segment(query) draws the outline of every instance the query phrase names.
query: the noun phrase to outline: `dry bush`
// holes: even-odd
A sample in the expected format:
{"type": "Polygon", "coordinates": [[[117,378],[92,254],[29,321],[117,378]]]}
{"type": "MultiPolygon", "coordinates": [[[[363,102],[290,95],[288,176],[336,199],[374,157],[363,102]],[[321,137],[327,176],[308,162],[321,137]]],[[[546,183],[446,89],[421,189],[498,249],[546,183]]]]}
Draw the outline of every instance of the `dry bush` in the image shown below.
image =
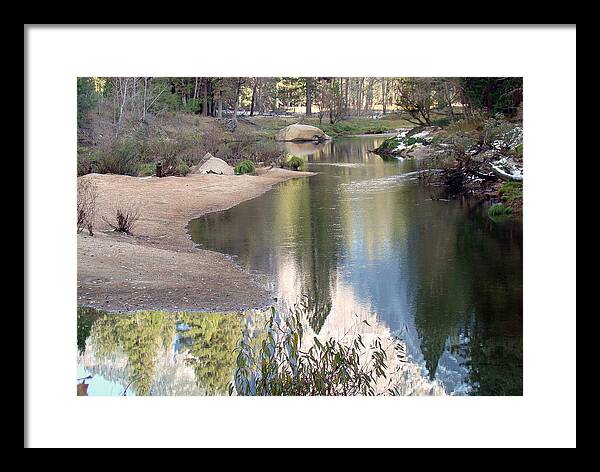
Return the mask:
{"type": "Polygon", "coordinates": [[[139,214],[140,212],[138,207],[134,205],[124,204],[118,204],[114,206],[112,211],[113,219],[104,218],[104,221],[115,231],[130,234],[135,224],[139,218],[139,214]]]}
{"type": "Polygon", "coordinates": [[[83,229],[87,229],[90,236],[93,236],[93,232],[96,210],[96,203],[98,194],[96,185],[91,181],[87,179],[77,179],[77,233],[81,232],[83,229]]]}

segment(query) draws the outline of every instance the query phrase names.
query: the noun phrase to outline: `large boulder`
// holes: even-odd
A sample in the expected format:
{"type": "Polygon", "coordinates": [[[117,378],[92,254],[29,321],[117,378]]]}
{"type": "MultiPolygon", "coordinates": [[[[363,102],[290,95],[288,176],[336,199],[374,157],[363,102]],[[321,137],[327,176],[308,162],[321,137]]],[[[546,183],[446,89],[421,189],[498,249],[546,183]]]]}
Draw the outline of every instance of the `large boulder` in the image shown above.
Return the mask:
{"type": "Polygon", "coordinates": [[[296,142],[301,141],[308,141],[319,142],[332,139],[320,129],[316,127],[297,123],[288,126],[278,131],[276,138],[277,141],[292,141],[296,142]]]}
{"type": "Polygon", "coordinates": [[[224,161],[211,155],[212,154],[208,153],[204,156],[205,162],[196,169],[194,169],[193,173],[201,174],[205,174],[207,173],[211,174],[230,175],[234,175],[234,168],[229,165],[224,161]]]}

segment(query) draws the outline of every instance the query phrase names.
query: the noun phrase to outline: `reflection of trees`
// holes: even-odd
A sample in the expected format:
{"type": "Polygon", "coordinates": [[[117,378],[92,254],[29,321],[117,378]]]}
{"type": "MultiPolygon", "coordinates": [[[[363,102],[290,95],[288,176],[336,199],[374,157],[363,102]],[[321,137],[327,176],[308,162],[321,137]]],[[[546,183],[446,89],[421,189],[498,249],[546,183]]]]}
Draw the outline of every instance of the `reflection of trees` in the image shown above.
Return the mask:
{"type": "Polygon", "coordinates": [[[98,319],[92,327],[90,336],[93,341],[96,356],[101,359],[113,354],[120,348],[127,357],[128,380],[138,395],[149,395],[154,379],[158,353],[161,347],[167,348],[172,344],[175,334],[175,315],[163,312],[144,311],[126,315],[106,315],[98,319]]]}
{"type": "Polygon", "coordinates": [[[294,244],[293,257],[301,293],[306,297],[307,313],[312,329],[318,333],[331,310],[333,280],[337,267],[340,235],[332,233],[331,228],[340,219],[335,185],[328,185],[321,180],[329,177],[323,174],[302,181],[298,181],[298,185],[288,186],[279,195],[276,227],[287,232],[279,237],[294,244]]]}
{"type": "Polygon", "coordinates": [[[188,349],[186,363],[194,369],[197,384],[205,390],[207,394],[211,395],[227,393],[227,389],[232,377],[236,362],[236,346],[241,336],[243,325],[241,315],[233,313],[208,313],[204,314],[182,313],[179,320],[188,328],[182,335],[180,341],[188,349]]]}
{"type": "Polygon", "coordinates": [[[409,226],[409,255],[416,254],[412,260],[416,298],[415,302],[415,323],[421,339],[421,347],[430,376],[434,376],[448,339],[453,343],[461,332],[468,341],[467,345],[455,346],[453,350],[468,360],[469,374],[474,393],[485,394],[519,394],[522,390],[522,283],[521,226],[513,222],[498,224],[491,221],[484,212],[467,204],[445,205],[432,203],[428,212],[413,216],[409,226]]]}
{"type": "Polygon", "coordinates": [[[77,307],[77,343],[78,351],[80,354],[84,352],[86,347],[86,342],[90,334],[92,326],[97,319],[102,315],[95,309],[84,307],[77,307]]]}
{"type": "Polygon", "coordinates": [[[482,395],[522,395],[523,344],[522,323],[522,225],[511,220],[500,224],[495,223],[481,213],[471,217],[473,228],[459,227],[457,252],[465,270],[471,270],[469,279],[473,293],[472,302],[473,310],[477,315],[470,326],[467,333],[470,339],[468,354],[469,355],[470,381],[473,385],[475,393],[482,395]]]}

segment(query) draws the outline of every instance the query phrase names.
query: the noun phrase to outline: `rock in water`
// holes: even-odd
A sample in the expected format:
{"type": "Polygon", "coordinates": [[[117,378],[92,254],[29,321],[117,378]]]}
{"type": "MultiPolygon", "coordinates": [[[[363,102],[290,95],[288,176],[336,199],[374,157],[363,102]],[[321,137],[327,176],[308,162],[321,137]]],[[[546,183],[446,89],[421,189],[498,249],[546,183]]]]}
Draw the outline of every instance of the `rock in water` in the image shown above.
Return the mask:
{"type": "Polygon", "coordinates": [[[315,141],[319,142],[331,139],[330,136],[326,135],[321,129],[313,126],[300,124],[292,124],[278,131],[276,138],[277,141],[315,141]]]}
{"type": "Polygon", "coordinates": [[[227,175],[234,175],[234,169],[221,159],[212,156],[193,173],[201,174],[208,173],[227,175]]]}

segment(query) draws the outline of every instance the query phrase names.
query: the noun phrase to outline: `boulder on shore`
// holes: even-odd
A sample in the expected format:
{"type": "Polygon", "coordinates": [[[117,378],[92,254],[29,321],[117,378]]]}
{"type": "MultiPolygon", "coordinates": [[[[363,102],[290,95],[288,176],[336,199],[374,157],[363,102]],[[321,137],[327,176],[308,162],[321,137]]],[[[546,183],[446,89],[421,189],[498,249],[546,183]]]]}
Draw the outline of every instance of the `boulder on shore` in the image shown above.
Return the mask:
{"type": "Polygon", "coordinates": [[[296,123],[288,126],[278,131],[276,138],[277,141],[308,141],[319,142],[331,139],[330,136],[326,135],[321,129],[313,126],[296,123]]]}
{"type": "Polygon", "coordinates": [[[229,165],[221,159],[213,156],[209,153],[204,156],[205,160],[208,156],[208,158],[202,165],[195,169],[193,173],[198,174],[206,174],[208,173],[213,174],[230,175],[234,175],[234,168],[229,165]]]}

